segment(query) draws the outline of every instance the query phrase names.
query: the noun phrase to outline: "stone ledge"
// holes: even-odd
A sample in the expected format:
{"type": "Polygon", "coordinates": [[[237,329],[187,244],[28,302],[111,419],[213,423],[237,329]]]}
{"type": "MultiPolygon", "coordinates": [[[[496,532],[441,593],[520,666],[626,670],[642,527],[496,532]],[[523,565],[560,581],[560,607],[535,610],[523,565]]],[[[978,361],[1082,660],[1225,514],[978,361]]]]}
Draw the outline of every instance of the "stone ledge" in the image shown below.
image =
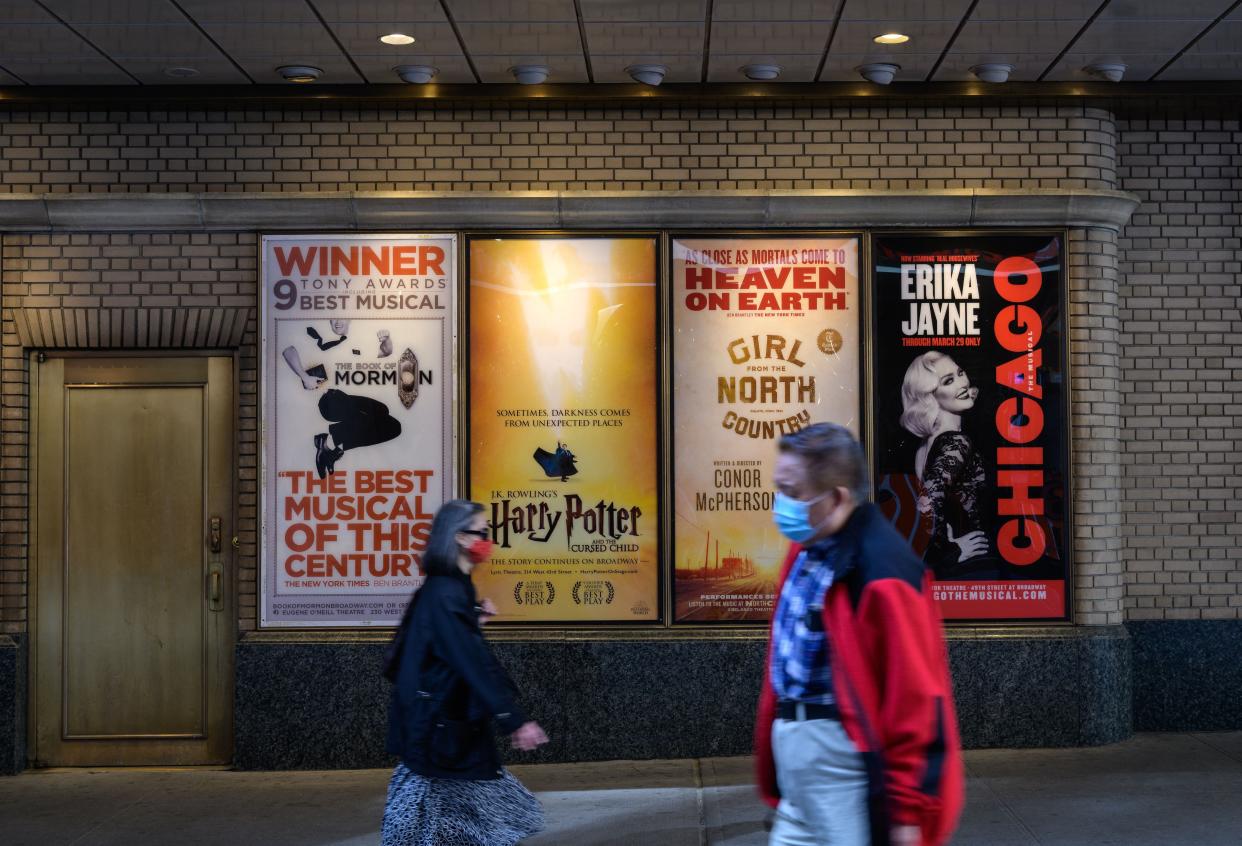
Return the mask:
{"type": "Polygon", "coordinates": [[[956,189],[925,192],[841,190],[779,190],[759,192],[366,192],[143,194],[0,194],[0,231],[92,232],[125,230],[212,231],[307,231],[492,229],[694,229],[871,228],[1074,227],[1120,229],[1140,203],[1138,196],[1120,191],[1090,190],[956,189]]]}

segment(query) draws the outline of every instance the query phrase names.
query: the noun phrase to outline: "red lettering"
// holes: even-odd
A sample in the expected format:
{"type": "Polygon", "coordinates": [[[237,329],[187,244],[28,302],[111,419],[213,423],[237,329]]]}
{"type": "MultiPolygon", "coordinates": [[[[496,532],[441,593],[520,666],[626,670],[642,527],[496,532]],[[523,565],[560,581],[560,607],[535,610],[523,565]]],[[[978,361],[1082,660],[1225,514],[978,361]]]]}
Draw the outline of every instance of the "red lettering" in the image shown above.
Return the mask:
{"type": "Polygon", "coordinates": [[[1042,399],[1042,388],[1034,374],[1042,364],[1042,350],[1035,349],[996,367],[996,380],[999,385],[1010,388],[1037,399],[1042,399]]]}
{"type": "Polygon", "coordinates": [[[1043,484],[1043,470],[998,470],[997,488],[1010,488],[1013,492],[1013,497],[1001,497],[998,502],[998,513],[1004,515],[1030,516],[1044,514],[1044,504],[1040,489],[1043,484]]]}
{"type": "Polygon", "coordinates": [[[1004,299],[1012,303],[1024,303],[1032,299],[1039,291],[1042,285],[1042,275],[1037,265],[1028,258],[1021,256],[1005,258],[995,268],[993,277],[996,290],[1004,299]],[[1010,277],[1015,275],[1024,277],[1021,282],[1011,281],[1010,277]]]}
{"type": "Polygon", "coordinates": [[[1019,410],[1018,399],[1011,396],[998,407],[995,419],[998,433],[1011,443],[1024,444],[1029,443],[1039,436],[1043,429],[1044,419],[1041,406],[1036,402],[1028,400],[1023,402],[1021,410],[1019,410]],[[1028,419],[1024,423],[1017,422],[1023,415],[1028,419]]]}
{"type": "Polygon", "coordinates": [[[1007,562],[1016,566],[1027,566],[1036,562],[1042,557],[1046,546],[1046,540],[1042,527],[1035,520],[1027,520],[1019,517],[1010,520],[1003,524],[999,530],[997,539],[999,552],[1007,562]],[[1023,545],[1017,544],[1019,538],[1027,542],[1023,545]],[[1019,531],[1026,531],[1030,535],[1020,535],[1019,531]]]}
{"type": "Polygon", "coordinates": [[[994,325],[994,329],[997,340],[1005,349],[1014,352],[1025,352],[1039,344],[1042,333],[1042,321],[1037,311],[1026,305],[1015,305],[1012,312],[1007,308],[1001,310],[997,315],[994,325]]]}
{"type": "Polygon", "coordinates": [[[317,248],[312,246],[308,252],[304,252],[303,248],[295,246],[287,249],[278,246],[274,248],[277,263],[281,276],[292,276],[295,268],[300,275],[309,275],[312,269],[317,248]]]}

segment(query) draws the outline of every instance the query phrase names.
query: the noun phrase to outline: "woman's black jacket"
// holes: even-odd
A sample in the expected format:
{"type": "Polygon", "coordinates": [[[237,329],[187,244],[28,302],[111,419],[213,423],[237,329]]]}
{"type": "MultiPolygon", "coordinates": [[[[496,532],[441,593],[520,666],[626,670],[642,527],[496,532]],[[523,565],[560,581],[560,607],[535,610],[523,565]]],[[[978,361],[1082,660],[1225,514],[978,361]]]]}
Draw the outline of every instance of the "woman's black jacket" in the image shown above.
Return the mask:
{"type": "Polygon", "coordinates": [[[505,734],[512,733],[529,719],[517,706],[514,685],[485,642],[479,623],[473,584],[464,576],[430,576],[416,594],[413,607],[398,636],[399,652],[395,658],[395,679],[389,714],[388,751],[400,758],[411,771],[425,776],[477,780],[500,778],[501,766],[489,720],[493,718],[505,734]]]}

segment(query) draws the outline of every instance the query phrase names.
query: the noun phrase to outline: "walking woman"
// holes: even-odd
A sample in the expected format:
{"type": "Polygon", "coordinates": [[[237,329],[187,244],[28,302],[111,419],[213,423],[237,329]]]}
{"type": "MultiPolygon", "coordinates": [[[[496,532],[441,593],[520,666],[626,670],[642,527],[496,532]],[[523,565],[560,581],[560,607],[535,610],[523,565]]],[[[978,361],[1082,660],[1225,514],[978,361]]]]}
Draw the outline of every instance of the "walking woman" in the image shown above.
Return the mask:
{"type": "Polygon", "coordinates": [[[545,732],[522,712],[516,701],[514,686],[482,637],[481,624],[496,611],[488,600],[479,606],[469,573],[489,556],[492,546],[483,507],[475,502],[456,500],[445,503],[435,516],[423,562],[427,578],[410,602],[390,651],[385,674],[395,683],[390,708],[388,751],[400,757],[390,783],[382,828],[382,846],[511,846],[543,828],[543,813],[537,799],[500,764],[490,722],[511,736],[512,747],[528,752],[547,742],[545,732]]]}

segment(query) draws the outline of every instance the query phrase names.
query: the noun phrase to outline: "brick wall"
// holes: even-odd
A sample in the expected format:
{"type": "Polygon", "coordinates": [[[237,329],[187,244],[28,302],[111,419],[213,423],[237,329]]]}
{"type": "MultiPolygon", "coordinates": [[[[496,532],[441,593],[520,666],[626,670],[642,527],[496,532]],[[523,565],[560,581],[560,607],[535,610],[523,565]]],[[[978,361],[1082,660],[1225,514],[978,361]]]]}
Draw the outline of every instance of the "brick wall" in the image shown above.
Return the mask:
{"type": "MultiPolygon", "coordinates": [[[[28,399],[29,366],[20,345],[12,312],[24,306],[79,306],[105,308],[254,305],[257,294],[257,237],[249,233],[215,233],[211,234],[145,234],[5,235],[0,276],[3,280],[2,360],[0,374],[3,391],[0,516],[0,633],[25,631],[26,607],[28,399]]],[[[253,316],[247,326],[240,351],[238,488],[241,520],[240,531],[239,576],[243,619],[254,620],[257,548],[257,324],[253,316]]]]}
{"type": "MultiPolygon", "coordinates": [[[[0,193],[403,190],[759,190],[789,188],[934,189],[965,188],[1114,188],[1116,135],[1112,113],[1080,102],[1004,107],[996,105],[860,104],[819,105],[663,105],[599,108],[542,105],[384,109],[78,112],[11,109],[0,119],[0,193]]],[[[27,371],[14,330],[12,309],[34,296],[41,305],[208,305],[254,296],[256,238],[253,234],[5,235],[3,269],[3,444],[0,448],[0,632],[25,630],[27,371]]],[[[1096,475],[1078,493],[1092,519],[1079,522],[1076,543],[1084,551],[1077,581],[1078,615],[1084,623],[1120,621],[1120,574],[1113,477],[1096,475]]],[[[257,540],[255,329],[249,326],[242,349],[240,616],[243,630],[254,626],[257,540]]],[[[1084,233],[1071,243],[1075,313],[1085,320],[1099,305],[1096,272],[1116,255],[1108,234],[1084,233]]],[[[1086,346],[1076,353],[1090,395],[1076,393],[1076,407],[1088,412],[1117,405],[1115,365],[1099,362],[1086,346]]],[[[1093,440],[1091,460],[1076,462],[1083,473],[1114,472],[1119,451],[1114,425],[1107,422],[1079,433],[1093,440]]],[[[1075,339],[1102,344],[1116,326],[1095,317],[1075,339]]]]}
{"type": "Polygon", "coordinates": [[[1129,118],[1119,127],[1119,188],[1139,194],[1144,201],[1120,236],[1122,406],[1127,618],[1132,619],[1242,619],[1242,572],[1236,547],[1242,535],[1238,504],[1242,489],[1242,387],[1242,309],[1242,127],[1233,119],[1176,120],[1129,118]]]}
{"type": "Polygon", "coordinates": [[[663,105],[599,108],[534,105],[384,109],[81,112],[12,110],[0,124],[0,190],[7,192],[129,192],[413,190],[458,191],[517,190],[735,190],[824,187],[891,189],[990,187],[1113,188],[1115,130],[1110,112],[1078,102],[1024,106],[895,104],[853,104],[785,106],[761,103],[724,106],[663,105]]]}

